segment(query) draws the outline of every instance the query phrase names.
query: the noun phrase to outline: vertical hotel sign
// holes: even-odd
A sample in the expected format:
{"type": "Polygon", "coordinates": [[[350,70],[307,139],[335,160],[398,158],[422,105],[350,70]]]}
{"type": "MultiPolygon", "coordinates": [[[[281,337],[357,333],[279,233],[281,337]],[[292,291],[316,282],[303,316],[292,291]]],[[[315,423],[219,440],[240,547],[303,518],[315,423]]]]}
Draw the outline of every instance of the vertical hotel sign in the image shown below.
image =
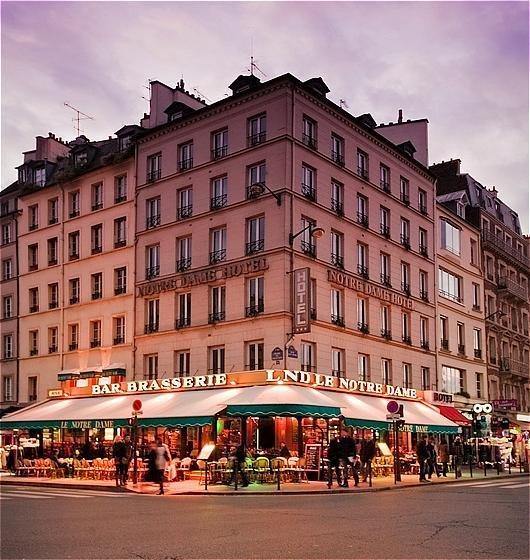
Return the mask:
{"type": "Polygon", "coordinates": [[[294,278],[293,287],[294,315],[293,334],[298,334],[310,332],[310,269],[307,267],[294,270],[293,274],[294,278]]]}

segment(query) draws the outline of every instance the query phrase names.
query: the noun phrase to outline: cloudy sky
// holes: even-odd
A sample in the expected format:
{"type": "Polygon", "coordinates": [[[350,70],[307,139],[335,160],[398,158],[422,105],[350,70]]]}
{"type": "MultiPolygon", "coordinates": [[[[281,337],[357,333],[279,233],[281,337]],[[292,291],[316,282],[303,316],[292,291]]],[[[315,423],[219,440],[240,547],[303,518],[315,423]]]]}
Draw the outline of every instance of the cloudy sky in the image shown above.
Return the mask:
{"type": "Polygon", "coordinates": [[[309,2],[158,2],[57,2],[2,2],[2,189],[16,178],[14,167],[21,163],[21,152],[33,148],[35,135],[51,132],[66,139],[73,138],[72,112],[62,105],[66,101],[96,119],[83,122],[85,135],[94,140],[106,137],[126,123],[136,123],[147,108],[145,85],[148,79],[157,79],[173,86],[182,75],[189,90],[195,88],[212,102],[224,97],[229,83],[248,68],[251,40],[258,65],[269,79],[287,71],[302,79],[321,75],[331,89],[330,99],[345,99],[354,116],[370,111],[378,123],[396,120],[398,107],[403,109],[405,118],[429,118],[431,163],[459,156],[463,169],[487,186],[495,185],[503,198],[521,217],[524,231],[528,232],[528,4],[524,2],[309,2]]]}

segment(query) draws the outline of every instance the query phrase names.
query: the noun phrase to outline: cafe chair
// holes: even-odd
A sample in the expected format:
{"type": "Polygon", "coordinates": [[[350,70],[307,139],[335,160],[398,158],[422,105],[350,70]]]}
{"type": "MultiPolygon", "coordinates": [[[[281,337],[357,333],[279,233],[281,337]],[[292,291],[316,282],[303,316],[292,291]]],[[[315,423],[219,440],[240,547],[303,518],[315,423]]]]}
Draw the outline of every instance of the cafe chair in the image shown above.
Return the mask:
{"type": "Polygon", "coordinates": [[[288,462],[286,458],[282,457],[277,457],[271,460],[271,479],[274,481],[279,474],[280,480],[284,482],[286,481],[288,469],[288,462]]]}
{"type": "Polygon", "coordinates": [[[256,476],[256,481],[263,483],[267,480],[270,475],[270,460],[266,457],[258,457],[254,462],[253,469],[256,476]]]}
{"type": "Polygon", "coordinates": [[[190,479],[191,477],[190,466],[191,468],[192,458],[190,457],[185,457],[185,458],[181,460],[180,465],[176,470],[178,474],[182,479],[183,480],[190,479]]]}

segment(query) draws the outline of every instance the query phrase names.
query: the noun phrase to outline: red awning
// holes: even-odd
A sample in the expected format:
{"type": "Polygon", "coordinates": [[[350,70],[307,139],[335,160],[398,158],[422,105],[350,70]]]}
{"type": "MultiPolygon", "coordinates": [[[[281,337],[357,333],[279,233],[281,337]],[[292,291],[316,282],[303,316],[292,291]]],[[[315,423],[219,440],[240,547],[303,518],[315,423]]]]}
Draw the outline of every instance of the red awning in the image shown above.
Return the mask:
{"type": "Polygon", "coordinates": [[[460,412],[454,407],[438,405],[441,414],[448,419],[456,423],[461,426],[468,426],[472,423],[460,412]]]}

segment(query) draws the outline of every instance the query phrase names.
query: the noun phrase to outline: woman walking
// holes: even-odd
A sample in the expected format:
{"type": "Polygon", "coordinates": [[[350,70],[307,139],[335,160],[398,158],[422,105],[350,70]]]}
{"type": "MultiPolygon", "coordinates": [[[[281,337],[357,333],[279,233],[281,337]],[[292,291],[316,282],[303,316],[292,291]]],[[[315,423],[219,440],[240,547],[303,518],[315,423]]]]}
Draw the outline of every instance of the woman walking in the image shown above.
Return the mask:
{"type": "Polygon", "coordinates": [[[171,459],[170,451],[167,445],[163,443],[161,438],[158,438],[156,447],[154,450],[155,458],[154,456],[154,461],[156,469],[156,477],[155,481],[159,484],[160,489],[159,490],[158,495],[164,495],[164,486],[163,486],[165,471],[167,464],[171,459]]]}

